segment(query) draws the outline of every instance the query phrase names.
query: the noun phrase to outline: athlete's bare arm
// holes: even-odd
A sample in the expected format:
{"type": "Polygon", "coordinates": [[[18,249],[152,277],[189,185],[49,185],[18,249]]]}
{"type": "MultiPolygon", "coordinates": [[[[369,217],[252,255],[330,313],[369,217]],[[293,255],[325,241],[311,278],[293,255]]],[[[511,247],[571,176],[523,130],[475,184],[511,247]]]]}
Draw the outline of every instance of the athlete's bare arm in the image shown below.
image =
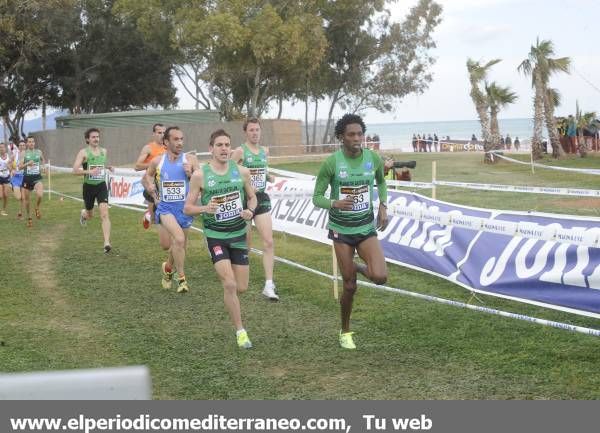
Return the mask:
{"type": "Polygon", "coordinates": [[[95,175],[99,174],[99,168],[94,169],[95,173],[89,170],[83,169],[82,166],[86,159],[86,154],[85,149],[81,149],[77,155],[74,163],[72,172],[76,175],[88,175],[90,174],[95,175]]]}
{"type": "Polygon", "coordinates": [[[241,161],[242,163],[243,155],[243,149],[241,146],[237,148],[231,153],[230,159],[237,163],[235,164],[240,164],[241,161]]]}
{"type": "Polygon", "coordinates": [[[246,195],[247,203],[247,208],[243,210],[241,215],[244,220],[250,220],[254,217],[254,213],[256,209],[257,205],[257,200],[254,189],[250,182],[250,171],[245,167],[238,165],[238,169],[244,181],[244,187],[246,195]]]}
{"type": "Polygon", "coordinates": [[[159,198],[154,180],[156,173],[156,169],[162,156],[160,155],[151,160],[142,179],[142,184],[148,193],[148,194],[152,195],[155,199],[158,204],[159,198]]]}
{"type": "Polygon", "coordinates": [[[192,175],[190,182],[189,192],[184,207],[184,214],[194,216],[204,213],[215,213],[219,205],[212,199],[206,206],[198,205],[198,201],[201,200],[203,181],[203,174],[202,170],[196,170],[192,175]]]}
{"type": "Polygon", "coordinates": [[[136,161],[134,169],[138,171],[146,170],[150,164],[151,163],[146,163],[144,162],[150,153],[150,147],[148,144],[144,145],[136,161]]]}

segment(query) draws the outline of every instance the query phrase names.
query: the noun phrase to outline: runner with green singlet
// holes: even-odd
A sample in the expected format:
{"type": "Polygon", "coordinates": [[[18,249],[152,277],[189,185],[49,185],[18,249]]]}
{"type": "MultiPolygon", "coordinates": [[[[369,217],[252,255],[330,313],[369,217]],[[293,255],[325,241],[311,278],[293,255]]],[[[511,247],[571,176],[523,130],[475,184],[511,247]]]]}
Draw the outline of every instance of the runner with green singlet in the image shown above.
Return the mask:
{"type": "MultiPolygon", "coordinates": [[[[272,301],[278,301],[279,299],[273,279],[274,261],[274,249],[272,223],[270,211],[271,207],[270,198],[265,191],[268,181],[273,181],[273,177],[268,174],[268,148],[260,145],[261,135],[261,127],[258,118],[248,118],[242,126],[247,141],[232,152],[231,159],[237,163],[249,169],[251,178],[251,183],[255,191],[258,202],[253,220],[263,244],[263,265],[265,276],[265,282],[262,294],[272,301]]],[[[248,246],[251,246],[251,230],[249,229],[247,235],[248,246]]]]}
{"type": "Polygon", "coordinates": [[[106,170],[114,171],[113,167],[107,166],[107,150],[99,146],[100,134],[98,128],[89,128],[83,135],[88,146],[80,150],[77,155],[73,167],[73,174],[84,176],[83,187],[83,193],[84,209],[81,210],[80,217],[80,224],[84,227],[93,216],[94,202],[98,203],[104,242],[104,253],[107,254],[112,250],[110,239],[111,225],[108,206],[109,196],[106,181],[106,170]]]}
{"type": "Polygon", "coordinates": [[[209,150],[213,158],[200,170],[195,171],[190,180],[190,190],[184,208],[185,215],[202,215],[207,245],[216,271],[223,285],[224,291],[224,302],[236,331],[237,345],[244,349],[251,348],[252,344],[242,324],[240,304],[237,294],[247,290],[249,281],[248,250],[246,240],[247,223],[255,214],[257,202],[255,193],[250,181],[250,171],[229,159],[231,147],[230,135],[221,128],[210,135],[209,150]],[[196,204],[200,197],[200,205],[196,204]]]}
{"type": "Polygon", "coordinates": [[[36,195],[36,199],[35,214],[37,219],[41,219],[41,213],[40,209],[43,193],[42,173],[44,169],[45,160],[42,151],[35,148],[35,140],[33,136],[28,136],[26,142],[26,150],[20,156],[20,161],[18,165],[18,170],[24,170],[24,174],[22,186],[23,198],[27,216],[27,227],[33,227],[32,219],[30,215],[30,195],[31,191],[35,191],[36,195]]]}
{"type": "Polygon", "coordinates": [[[387,270],[384,255],[375,230],[384,230],[388,225],[387,210],[387,190],[383,172],[384,164],[380,156],[370,150],[361,148],[366,127],[361,117],[353,114],[346,114],[336,124],[335,135],[342,143],[342,148],[331,155],[325,160],[318,173],[313,198],[314,205],[321,208],[329,209],[328,237],[333,241],[335,252],[343,278],[343,292],[340,299],[341,313],[341,330],[338,339],[342,348],[356,349],[350,330],[350,319],[354,295],[357,289],[356,277],[358,272],[377,284],[384,284],[387,279],[387,270]],[[375,182],[376,183],[380,202],[376,226],[374,220],[373,195],[375,182]],[[365,264],[354,263],[354,251],[364,260],[365,264]],[[328,187],[331,187],[331,198],[324,197],[328,187]]]}

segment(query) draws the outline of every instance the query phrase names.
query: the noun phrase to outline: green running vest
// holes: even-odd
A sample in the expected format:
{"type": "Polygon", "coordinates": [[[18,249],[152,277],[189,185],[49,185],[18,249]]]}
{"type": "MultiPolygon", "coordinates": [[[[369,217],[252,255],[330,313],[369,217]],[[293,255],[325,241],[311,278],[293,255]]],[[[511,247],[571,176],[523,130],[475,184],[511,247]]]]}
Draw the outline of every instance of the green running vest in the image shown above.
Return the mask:
{"type": "Polygon", "coordinates": [[[203,213],[202,218],[206,238],[227,239],[238,237],[245,234],[247,229],[247,222],[240,216],[246,201],[245,194],[244,183],[236,163],[230,160],[227,172],[222,175],[215,173],[211,168],[210,164],[206,164],[202,167],[203,173],[203,189],[201,199],[201,204],[205,206],[209,203],[212,198],[215,198],[218,204],[218,208],[215,214],[203,213]]]}
{"type": "Polygon", "coordinates": [[[241,146],[243,150],[243,156],[242,165],[250,169],[250,173],[251,185],[259,192],[264,192],[266,187],[268,166],[266,153],[263,147],[260,147],[258,155],[251,152],[247,145],[244,142],[241,146]]]}
{"type": "Polygon", "coordinates": [[[373,192],[376,169],[372,152],[367,149],[363,149],[361,157],[355,159],[347,158],[341,149],[335,152],[335,173],[331,183],[331,199],[338,200],[343,199],[348,196],[352,196],[354,203],[352,210],[346,211],[335,208],[330,208],[328,228],[337,232],[350,235],[359,234],[367,234],[375,230],[373,204],[373,192]]]}

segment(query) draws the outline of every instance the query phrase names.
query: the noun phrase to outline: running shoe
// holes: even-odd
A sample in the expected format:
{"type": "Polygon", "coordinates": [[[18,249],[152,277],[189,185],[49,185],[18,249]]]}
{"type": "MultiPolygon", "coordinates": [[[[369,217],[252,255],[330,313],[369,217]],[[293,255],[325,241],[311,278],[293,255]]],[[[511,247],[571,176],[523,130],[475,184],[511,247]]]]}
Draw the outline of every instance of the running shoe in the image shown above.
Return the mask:
{"type": "Polygon", "coordinates": [[[352,338],[353,332],[348,332],[344,333],[340,330],[339,338],[340,346],[345,349],[356,349],[356,347],[354,343],[352,338]]]}
{"type": "Polygon", "coordinates": [[[33,227],[33,224],[32,219],[30,216],[27,220],[27,227],[33,227]]]}
{"type": "Polygon", "coordinates": [[[150,211],[146,211],[144,214],[142,221],[142,222],[144,229],[148,229],[150,227],[151,223],[151,217],[152,219],[151,213],[150,211]]]}
{"type": "Polygon", "coordinates": [[[262,294],[270,300],[275,302],[279,301],[279,297],[276,292],[276,288],[274,284],[269,285],[265,284],[262,294]]]}
{"type": "Polygon", "coordinates": [[[80,225],[82,226],[86,226],[87,224],[86,214],[87,214],[85,209],[82,209],[80,213],[80,225]]]}
{"type": "Polygon", "coordinates": [[[3,210],[1,212],[0,210],[0,215],[3,216],[8,216],[8,213],[3,210]]]}
{"type": "Polygon", "coordinates": [[[36,207],[35,211],[35,215],[37,219],[41,219],[41,213],[38,207],[37,209],[36,207]]]}
{"type": "Polygon", "coordinates": [[[23,218],[23,216],[22,212],[19,212],[17,215],[17,219],[20,220],[24,219],[23,218]]]}
{"type": "Polygon", "coordinates": [[[248,336],[246,331],[244,330],[237,335],[237,343],[239,348],[247,349],[252,348],[252,344],[248,336]]]}
{"type": "Polygon", "coordinates": [[[163,288],[166,289],[171,289],[172,285],[172,281],[174,272],[173,271],[169,272],[166,271],[166,268],[167,262],[163,262],[161,267],[162,269],[162,278],[161,283],[163,288]]]}
{"type": "Polygon", "coordinates": [[[189,291],[189,287],[187,281],[184,279],[180,279],[178,283],[177,293],[184,293],[189,291]]]}
{"type": "Polygon", "coordinates": [[[356,265],[357,272],[364,276],[368,278],[366,273],[367,271],[367,265],[362,263],[359,263],[355,262],[355,267],[356,265]]]}
{"type": "Polygon", "coordinates": [[[105,254],[109,254],[112,249],[111,245],[110,244],[106,244],[104,247],[104,252],[105,254]]]}

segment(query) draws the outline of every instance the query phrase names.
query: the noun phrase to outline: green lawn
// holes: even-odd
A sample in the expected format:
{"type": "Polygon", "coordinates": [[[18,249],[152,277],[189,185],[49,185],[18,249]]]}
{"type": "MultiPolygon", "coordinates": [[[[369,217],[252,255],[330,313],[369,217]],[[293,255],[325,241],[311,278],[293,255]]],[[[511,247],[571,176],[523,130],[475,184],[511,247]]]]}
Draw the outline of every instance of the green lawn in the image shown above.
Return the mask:
{"type": "MultiPolygon", "coordinates": [[[[44,217],[31,230],[14,220],[14,200],[11,204],[11,217],[0,220],[3,259],[0,277],[0,341],[0,370],[6,372],[145,364],[151,369],[155,399],[596,399],[600,397],[600,342],[597,338],[364,288],[358,290],[352,322],[358,351],[342,351],[337,345],[338,305],[332,298],[329,280],[278,263],[275,278],[282,302],[270,303],[261,296],[263,274],[259,256],[252,256],[250,290],[240,297],[244,320],[255,349],[240,352],[223,305],[223,295],[200,233],[192,232],[186,265],[191,292],[182,296],[160,288],[160,263],[163,259],[154,229],[143,231],[138,212],[112,207],[114,255],[104,256],[98,219],[83,228],[78,223],[79,202],[55,197],[43,204],[44,217]]],[[[431,180],[431,160],[438,159],[438,179],[496,183],[569,186],[595,188],[596,177],[538,169],[533,176],[527,167],[506,163],[490,166],[481,164],[481,155],[398,155],[403,159],[418,159],[414,180],[431,180]]],[[[439,188],[438,199],[474,206],[596,215],[596,209],[583,207],[578,199],[549,196],[472,191],[439,188]]],[[[464,289],[427,274],[391,266],[389,286],[465,301],[470,297],[464,289]]],[[[331,273],[330,247],[287,235],[275,234],[276,255],[331,273]]],[[[600,329],[600,321],[485,296],[486,306],[600,329]]],[[[65,175],[53,177],[53,189],[79,196],[81,179],[65,175]]],[[[600,167],[600,158],[561,160],[563,166],[600,167]]],[[[320,163],[278,165],[279,168],[315,173],[320,163]]]]}

